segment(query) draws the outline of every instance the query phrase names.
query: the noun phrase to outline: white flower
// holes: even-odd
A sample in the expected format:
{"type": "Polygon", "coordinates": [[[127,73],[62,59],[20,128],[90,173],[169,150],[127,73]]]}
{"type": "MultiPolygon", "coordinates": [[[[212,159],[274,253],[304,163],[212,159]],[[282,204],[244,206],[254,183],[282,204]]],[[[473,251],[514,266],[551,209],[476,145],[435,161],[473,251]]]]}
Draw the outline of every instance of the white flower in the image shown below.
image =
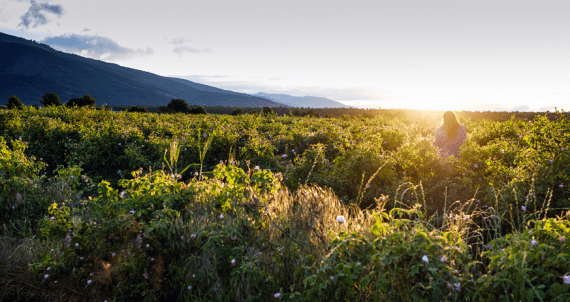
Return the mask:
{"type": "Polygon", "coordinates": [[[189,287],[188,285],[188,290],[191,290],[192,288],[191,284],[189,287]]]}
{"type": "Polygon", "coordinates": [[[444,255],[443,257],[442,255],[441,262],[445,262],[447,259],[448,258],[444,255]]]}
{"type": "Polygon", "coordinates": [[[136,211],[133,210],[129,211],[131,214],[135,214],[135,212],[136,211]]]}
{"type": "Polygon", "coordinates": [[[49,276],[49,274],[47,274],[43,276],[45,277],[43,278],[47,279],[49,276]]]}
{"type": "Polygon", "coordinates": [[[429,263],[429,259],[428,259],[427,255],[424,255],[422,258],[422,260],[426,262],[427,263],[429,263]]]}
{"type": "Polygon", "coordinates": [[[461,283],[458,283],[454,284],[454,286],[456,290],[456,291],[460,291],[460,289],[461,283]]]}
{"type": "Polygon", "coordinates": [[[220,214],[219,218],[222,219],[224,219],[224,215],[222,214],[220,214]]]}
{"type": "Polygon", "coordinates": [[[150,246],[150,244],[146,244],[146,247],[149,248],[150,246]]]}
{"type": "Polygon", "coordinates": [[[92,280],[88,280],[87,283],[88,285],[92,283],[92,280]]]}
{"type": "Polygon", "coordinates": [[[232,265],[235,264],[235,259],[232,259],[231,262],[232,265]]]}
{"type": "Polygon", "coordinates": [[[524,211],[526,211],[526,207],[525,206],[521,206],[521,210],[524,211]]]}
{"type": "Polygon", "coordinates": [[[280,293],[276,293],[274,296],[274,298],[278,298],[282,295],[280,293]]]}
{"type": "Polygon", "coordinates": [[[255,166],[254,170],[259,170],[260,169],[259,166],[255,166]]]}
{"type": "Polygon", "coordinates": [[[340,215],[338,216],[337,217],[337,222],[341,224],[345,222],[345,220],[344,216],[340,215]]]}
{"type": "Polygon", "coordinates": [[[79,243],[76,243],[75,246],[78,247],[79,245],[79,243]]]}
{"type": "Polygon", "coordinates": [[[533,239],[531,242],[531,246],[532,244],[533,246],[538,244],[538,242],[537,241],[533,239]]]}
{"type": "Polygon", "coordinates": [[[570,275],[564,275],[563,278],[564,284],[570,284],[570,275]]]}

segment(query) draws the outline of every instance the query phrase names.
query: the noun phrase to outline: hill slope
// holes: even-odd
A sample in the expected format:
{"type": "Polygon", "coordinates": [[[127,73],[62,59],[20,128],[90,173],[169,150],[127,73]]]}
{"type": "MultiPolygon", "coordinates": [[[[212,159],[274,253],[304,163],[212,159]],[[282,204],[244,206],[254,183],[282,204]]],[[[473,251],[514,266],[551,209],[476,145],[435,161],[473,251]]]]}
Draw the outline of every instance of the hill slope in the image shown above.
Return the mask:
{"type": "Polygon", "coordinates": [[[173,98],[182,98],[192,105],[244,107],[257,107],[264,106],[277,107],[285,105],[263,98],[216,88],[183,80],[165,77],[142,71],[55,50],[47,45],[5,34],[0,32],[0,48],[2,55],[0,59],[0,103],[4,103],[10,95],[16,95],[27,105],[38,104],[45,92],[55,92],[63,102],[87,94],[96,99],[98,105],[106,103],[110,106],[123,105],[164,106],[173,98]]]}
{"type": "Polygon", "coordinates": [[[316,97],[310,96],[298,97],[285,94],[271,94],[260,92],[254,95],[261,97],[293,107],[299,107],[322,108],[337,108],[342,107],[351,108],[353,107],[322,97],[316,97]]]}

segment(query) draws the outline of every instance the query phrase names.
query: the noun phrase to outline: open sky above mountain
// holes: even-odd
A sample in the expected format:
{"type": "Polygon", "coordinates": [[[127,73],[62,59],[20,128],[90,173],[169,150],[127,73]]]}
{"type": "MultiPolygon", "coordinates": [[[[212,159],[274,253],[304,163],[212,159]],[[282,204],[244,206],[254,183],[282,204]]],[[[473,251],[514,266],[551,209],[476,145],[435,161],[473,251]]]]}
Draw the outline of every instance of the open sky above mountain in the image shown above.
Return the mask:
{"type": "Polygon", "coordinates": [[[394,1],[324,1],[310,0],[299,2],[268,0],[240,1],[221,0],[195,1],[135,1],[10,0],[0,3],[0,31],[5,33],[48,44],[55,49],[167,76],[173,76],[224,89],[253,94],[259,92],[324,97],[347,104],[368,107],[467,110],[551,110],[555,107],[570,109],[570,42],[568,38],[570,2],[550,0],[445,1],[441,0],[419,1],[406,0],[394,1]]]}

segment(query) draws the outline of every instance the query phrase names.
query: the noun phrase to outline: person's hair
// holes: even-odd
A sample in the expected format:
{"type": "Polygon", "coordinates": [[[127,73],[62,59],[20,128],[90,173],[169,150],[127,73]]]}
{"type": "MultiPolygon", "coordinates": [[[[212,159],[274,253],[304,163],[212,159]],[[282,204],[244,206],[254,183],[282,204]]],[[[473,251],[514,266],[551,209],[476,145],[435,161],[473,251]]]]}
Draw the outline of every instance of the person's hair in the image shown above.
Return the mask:
{"type": "Polygon", "coordinates": [[[448,111],[443,114],[443,128],[446,132],[449,139],[453,140],[455,137],[456,133],[460,126],[459,122],[455,114],[451,111],[448,111]]]}

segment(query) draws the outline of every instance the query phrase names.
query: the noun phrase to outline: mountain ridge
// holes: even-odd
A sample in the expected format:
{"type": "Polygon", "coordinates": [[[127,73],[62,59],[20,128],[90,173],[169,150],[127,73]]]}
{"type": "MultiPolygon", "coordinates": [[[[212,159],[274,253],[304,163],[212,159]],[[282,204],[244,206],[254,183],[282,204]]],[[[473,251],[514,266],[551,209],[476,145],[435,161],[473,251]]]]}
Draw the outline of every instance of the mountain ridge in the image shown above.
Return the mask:
{"type": "Polygon", "coordinates": [[[62,102],[87,94],[91,95],[100,105],[105,103],[110,106],[125,105],[160,106],[166,105],[172,98],[182,98],[192,105],[242,107],[288,107],[288,106],[260,97],[224,90],[184,80],[165,77],[148,72],[63,52],[53,49],[48,45],[5,34],[0,32],[0,48],[3,54],[0,58],[0,98],[8,99],[10,95],[17,95],[24,104],[30,105],[39,104],[42,95],[47,92],[54,92],[59,95],[62,102]],[[201,90],[194,87],[201,87],[201,90]]]}

